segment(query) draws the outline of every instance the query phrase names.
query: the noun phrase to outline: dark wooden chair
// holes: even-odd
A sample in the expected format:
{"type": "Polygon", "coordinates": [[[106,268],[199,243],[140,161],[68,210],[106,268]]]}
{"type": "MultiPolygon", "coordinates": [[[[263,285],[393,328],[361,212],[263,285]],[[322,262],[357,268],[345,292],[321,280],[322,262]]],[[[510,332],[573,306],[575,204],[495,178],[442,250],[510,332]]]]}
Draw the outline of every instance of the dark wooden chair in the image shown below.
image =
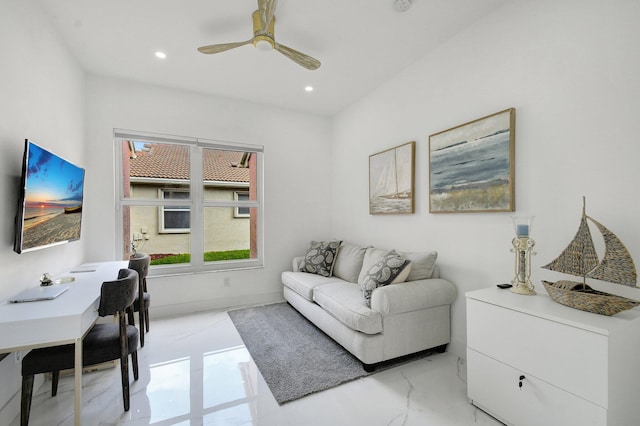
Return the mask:
{"type": "MultiPolygon", "coordinates": [[[[128,412],[130,404],[128,356],[131,354],[134,379],[138,380],[138,361],[137,357],[138,341],[138,331],[135,326],[127,324],[126,310],[134,301],[138,285],[138,275],[136,271],[128,269],[120,269],[117,280],[104,282],[101,288],[101,296],[98,312],[101,317],[112,315],[117,316],[117,323],[95,324],[83,339],[83,367],[120,359],[124,410],[128,412]]],[[[67,344],[58,346],[34,349],[23,358],[22,365],[21,426],[28,426],[35,374],[52,372],[52,397],[57,394],[58,381],[60,371],[74,368],[75,349],[73,344],[67,344]]]]}
{"type": "Polygon", "coordinates": [[[134,312],[139,312],[139,317],[140,345],[144,347],[144,340],[145,330],[149,332],[149,319],[150,295],[147,289],[147,283],[146,279],[150,263],[150,255],[142,253],[136,253],[130,258],[128,268],[137,271],[139,276],[138,292],[134,302],[128,312],[130,324],[135,324],[134,316],[134,312]]]}

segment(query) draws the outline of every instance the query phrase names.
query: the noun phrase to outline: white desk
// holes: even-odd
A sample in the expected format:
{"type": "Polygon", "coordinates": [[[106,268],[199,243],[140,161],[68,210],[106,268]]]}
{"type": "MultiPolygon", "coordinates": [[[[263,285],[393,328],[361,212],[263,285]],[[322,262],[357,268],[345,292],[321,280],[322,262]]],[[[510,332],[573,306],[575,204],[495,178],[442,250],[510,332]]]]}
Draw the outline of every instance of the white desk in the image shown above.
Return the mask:
{"type": "Polygon", "coordinates": [[[116,261],[84,264],[53,278],[73,276],[75,281],[65,284],[71,288],[54,300],[20,303],[8,303],[0,304],[0,353],[73,343],[75,344],[75,425],[81,425],[82,379],[82,339],[97,319],[101,285],[105,281],[117,279],[119,269],[127,267],[128,261],[116,261]],[[89,270],[93,272],[73,272],[89,270]]]}

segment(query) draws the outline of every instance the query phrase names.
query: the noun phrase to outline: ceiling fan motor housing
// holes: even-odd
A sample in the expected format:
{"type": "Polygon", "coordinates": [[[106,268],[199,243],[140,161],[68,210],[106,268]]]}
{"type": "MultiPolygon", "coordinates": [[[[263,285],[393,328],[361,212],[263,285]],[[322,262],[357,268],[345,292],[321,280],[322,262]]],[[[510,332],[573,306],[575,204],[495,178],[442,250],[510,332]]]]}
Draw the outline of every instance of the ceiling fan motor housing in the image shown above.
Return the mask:
{"type": "Polygon", "coordinates": [[[265,43],[268,43],[271,47],[271,49],[275,48],[275,42],[274,38],[275,24],[276,19],[275,16],[271,20],[268,31],[264,31],[261,21],[260,14],[259,10],[255,10],[252,15],[254,34],[253,44],[256,48],[260,48],[262,50],[268,49],[265,43]]]}

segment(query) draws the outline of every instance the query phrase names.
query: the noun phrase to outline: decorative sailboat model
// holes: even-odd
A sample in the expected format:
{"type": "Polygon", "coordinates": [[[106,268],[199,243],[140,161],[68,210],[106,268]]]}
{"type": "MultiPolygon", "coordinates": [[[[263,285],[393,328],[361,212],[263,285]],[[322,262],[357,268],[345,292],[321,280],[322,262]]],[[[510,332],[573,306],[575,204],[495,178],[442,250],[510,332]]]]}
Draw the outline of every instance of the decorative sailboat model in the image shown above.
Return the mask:
{"type": "Polygon", "coordinates": [[[586,285],[586,278],[596,279],[626,286],[635,287],[637,278],[634,262],[626,248],[619,238],[597,221],[586,214],[586,202],[583,196],[583,212],[579,228],[574,238],[566,249],[553,261],[542,268],[582,277],[582,283],[564,280],[553,283],[546,281],[542,281],[545,288],[555,302],[580,310],[610,316],[639,305],[639,301],[634,300],[595,290],[586,285]],[[589,228],[588,221],[592,221],[604,238],[605,250],[602,260],[599,260],[589,228]]]}

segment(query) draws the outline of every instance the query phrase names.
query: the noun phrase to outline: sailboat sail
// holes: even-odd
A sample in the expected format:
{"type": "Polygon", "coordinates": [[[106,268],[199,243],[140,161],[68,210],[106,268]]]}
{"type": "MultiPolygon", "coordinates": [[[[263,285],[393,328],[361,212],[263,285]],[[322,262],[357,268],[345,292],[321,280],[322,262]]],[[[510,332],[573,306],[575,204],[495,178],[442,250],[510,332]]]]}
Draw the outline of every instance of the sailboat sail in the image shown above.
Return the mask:
{"type": "Polygon", "coordinates": [[[635,286],[637,279],[636,269],[632,259],[628,251],[622,242],[614,234],[601,224],[590,217],[588,217],[598,228],[605,240],[605,253],[602,260],[595,269],[588,272],[586,276],[591,278],[628,286],[635,286]]]}
{"type": "Polygon", "coordinates": [[[395,155],[393,160],[386,163],[378,181],[375,189],[372,195],[379,196],[386,196],[393,195],[397,194],[396,167],[395,155]]]}
{"type": "Polygon", "coordinates": [[[550,263],[541,267],[554,271],[561,272],[580,277],[585,277],[587,273],[597,267],[599,262],[587,221],[586,217],[583,213],[579,228],[574,238],[566,249],[554,260],[550,263]]]}
{"type": "Polygon", "coordinates": [[[377,197],[382,197],[391,199],[404,198],[409,198],[411,195],[411,170],[402,165],[411,159],[405,157],[408,152],[410,156],[411,150],[404,153],[398,148],[393,150],[393,155],[389,155],[375,187],[372,194],[377,197]]]}

